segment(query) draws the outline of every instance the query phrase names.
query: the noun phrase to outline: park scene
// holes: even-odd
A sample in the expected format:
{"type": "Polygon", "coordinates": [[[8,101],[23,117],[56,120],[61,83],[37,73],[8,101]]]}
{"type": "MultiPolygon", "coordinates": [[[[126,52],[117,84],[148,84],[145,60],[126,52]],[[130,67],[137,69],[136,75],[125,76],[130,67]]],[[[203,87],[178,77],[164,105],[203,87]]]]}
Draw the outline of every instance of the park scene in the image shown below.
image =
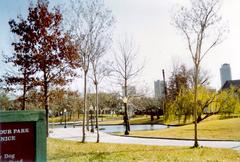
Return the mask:
{"type": "Polygon", "coordinates": [[[0,162],[28,162],[35,161],[39,162],[50,161],[62,162],[95,161],[173,161],[186,162],[190,161],[203,162],[209,161],[218,162],[240,162],[240,78],[238,48],[240,33],[240,2],[223,0],[172,0],[168,1],[152,0],[18,0],[1,0],[0,5],[1,12],[0,17],[0,137],[0,162]]]}

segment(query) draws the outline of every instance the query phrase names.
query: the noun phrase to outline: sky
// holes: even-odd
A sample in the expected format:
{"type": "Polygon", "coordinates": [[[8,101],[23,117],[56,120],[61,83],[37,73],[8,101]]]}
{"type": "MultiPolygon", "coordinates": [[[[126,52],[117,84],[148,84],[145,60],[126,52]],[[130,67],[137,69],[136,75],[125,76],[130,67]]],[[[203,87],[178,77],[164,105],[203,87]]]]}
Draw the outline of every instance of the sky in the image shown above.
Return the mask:
{"type": "MultiPolygon", "coordinates": [[[[189,0],[109,0],[105,0],[106,6],[111,10],[116,21],[113,38],[113,49],[115,46],[117,41],[122,39],[123,35],[128,35],[135,41],[139,48],[139,61],[145,60],[145,66],[144,70],[139,78],[139,82],[135,83],[138,88],[145,86],[149,87],[150,94],[153,90],[154,80],[162,79],[162,69],[165,69],[166,77],[167,78],[171,75],[173,64],[178,62],[183,63],[190,67],[192,66],[192,61],[184,38],[171,23],[171,17],[176,6],[188,4],[189,0]]],[[[240,79],[240,70],[239,65],[240,55],[239,51],[240,25],[240,0],[223,0],[222,7],[220,11],[220,14],[223,18],[224,23],[228,26],[229,32],[225,40],[207,55],[202,63],[202,68],[208,72],[210,76],[210,86],[216,89],[220,89],[220,72],[219,70],[222,64],[229,63],[231,67],[232,75],[232,79],[240,79]]],[[[11,52],[11,41],[13,40],[12,35],[9,30],[8,20],[12,18],[15,20],[18,14],[26,15],[29,0],[0,0],[0,23],[0,50],[7,54],[11,52]]],[[[81,91],[82,87],[81,80],[75,80],[71,86],[73,89],[77,89],[81,91]]],[[[51,0],[51,4],[65,3],[67,1],[61,0],[55,1],[51,0]]],[[[5,67],[1,66],[0,74],[4,74],[5,67]]],[[[111,55],[111,51],[109,51],[109,55],[111,55]]]]}

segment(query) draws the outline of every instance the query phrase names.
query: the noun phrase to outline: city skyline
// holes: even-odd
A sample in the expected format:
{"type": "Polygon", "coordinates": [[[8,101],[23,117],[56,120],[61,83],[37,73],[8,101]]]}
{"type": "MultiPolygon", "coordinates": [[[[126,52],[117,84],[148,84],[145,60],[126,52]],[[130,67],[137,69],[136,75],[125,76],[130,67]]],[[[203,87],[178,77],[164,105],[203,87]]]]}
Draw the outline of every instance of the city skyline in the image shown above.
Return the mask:
{"type": "Polygon", "coordinates": [[[156,80],[155,82],[154,80],[154,97],[157,99],[162,99],[164,96],[164,81],[160,80],[156,80]]]}
{"type": "MultiPolygon", "coordinates": [[[[183,0],[176,0],[164,1],[152,0],[150,4],[148,0],[133,0],[129,1],[125,0],[105,0],[107,6],[112,11],[116,21],[113,41],[113,48],[114,50],[118,40],[125,34],[130,35],[135,40],[139,47],[140,60],[146,60],[146,66],[139,80],[147,84],[153,94],[153,85],[154,80],[162,79],[161,70],[165,69],[167,80],[171,74],[173,65],[175,62],[185,63],[190,68],[192,65],[192,61],[185,42],[182,35],[171,25],[171,16],[177,5],[184,5],[189,3],[183,0]]],[[[235,52],[239,50],[237,45],[240,35],[240,20],[237,15],[240,15],[240,1],[223,1],[220,13],[229,29],[229,33],[224,41],[212,51],[207,56],[203,61],[202,67],[209,72],[210,78],[210,86],[214,88],[219,89],[221,86],[219,69],[222,64],[227,63],[231,64],[232,72],[232,78],[236,79],[240,78],[240,73],[238,70],[238,54],[235,52]]],[[[3,24],[0,31],[0,50],[6,54],[11,53],[10,46],[13,37],[9,30],[8,19],[16,19],[18,14],[26,15],[29,0],[24,0],[20,2],[15,0],[10,1],[2,1],[0,8],[2,12],[0,20],[3,24]]],[[[72,89],[76,89],[82,92],[82,84],[81,79],[76,79],[71,86],[72,89]]],[[[51,1],[50,5],[57,4],[67,3],[66,1],[63,0],[59,1],[51,1]]],[[[6,70],[3,66],[1,69],[1,74],[6,70]]],[[[112,55],[112,50],[110,50],[108,55],[112,55]]]]}
{"type": "Polygon", "coordinates": [[[221,84],[221,88],[225,83],[227,81],[232,80],[232,77],[230,64],[225,63],[221,66],[220,70],[221,84]]]}

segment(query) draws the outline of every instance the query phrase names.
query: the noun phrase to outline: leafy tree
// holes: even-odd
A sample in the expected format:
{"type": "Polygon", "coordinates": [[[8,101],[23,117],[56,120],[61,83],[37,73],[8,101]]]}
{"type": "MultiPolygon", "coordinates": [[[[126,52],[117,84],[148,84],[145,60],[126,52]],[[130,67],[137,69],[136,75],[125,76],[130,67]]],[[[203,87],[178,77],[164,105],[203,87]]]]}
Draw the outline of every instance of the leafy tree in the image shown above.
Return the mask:
{"type": "Polygon", "coordinates": [[[171,76],[170,75],[168,86],[168,94],[167,98],[171,100],[175,100],[178,95],[182,89],[186,89],[190,88],[190,75],[189,71],[183,63],[182,65],[174,67],[174,69],[171,76]]]}
{"type": "Polygon", "coordinates": [[[27,41],[25,44],[21,45],[23,49],[27,48],[26,52],[32,53],[31,60],[33,61],[30,69],[33,69],[36,73],[35,77],[36,85],[40,86],[43,93],[43,101],[46,112],[47,126],[48,124],[48,112],[49,106],[48,102],[49,98],[49,88],[52,86],[61,85],[65,85],[69,81],[71,81],[71,77],[75,76],[73,69],[80,66],[79,61],[79,55],[77,55],[75,46],[72,44],[70,36],[67,34],[62,32],[61,27],[62,19],[62,15],[59,8],[55,8],[51,11],[49,11],[48,6],[48,0],[37,0],[36,6],[30,5],[28,12],[28,16],[26,20],[20,19],[20,22],[18,23],[13,20],[10,23],[13,29],[17,29],[19,33],[23,32],[25,34],[20,34],[25,37],[29,37],[29,40],[32,40],[30,46],[27,41]]]}
{"type": "Polygon", "coordinates": [[[224,117],[230,116],[232,114],[237,113],[239,112],[239,108],[240,104],[239,103],[238,90],[237,90],[233,87],[229,88],[231,89],[221,91],[218,97],[217,98],[217,103],[216,101],[215,106],[219,109],[219,113],[224,117]]]}
{"type": "Polygon", "coordinates": [[[26,98],[27,96],[26,108],[29,109],[41,109],[43,106],[43,96],[41,92],[40,92],[35,88],[32,89],[28,92],[26,98]]]}
{"type": "MultiPolygon", "coordinates": [[[[192,89],[182,89],[174,101],[168,103],[170,108],[169,109],[167,113],[167,118],[170,119],[174,117],[172,116],[176,116],[178,118],[179,122],[183,119],[183,123],[186,123],[186,121],[192,119],[193,115],[194,99],[194,90],[192,89]]],[[[219,93],[202,86],[199,86],[198,88],[197,109],[197,123],[198,123],[215,114],[218,114],[222,107],[218,107],[217,108],[216,103],[220,102],[218,101],[220,97],[219,93]]]]}
{"type": "Polygon", "coordinates": [[[12,104],[14,104],[12,102],[5,92],[0,92],[0,110],[8,110],[12,108],[12,104]]]}
{"type": "MultiPolygon", "coordinates": [[[[168,94],[167,98],[171,100],[175,100],[181,90],[188,89],[190,89],[194,87],[194,70],[192,69],[188,69],[185,64],[180,64],[182,65],[178,65],[174,66],[173,72],[169,78],[168,87],[168,94]]],[[[199,74],[198,78],[199,82],[199,86],[202,86],[207,87],[209,82],[209,78],[207,73],[208,72],[202,69],[199,74]]]]}
{"type": "Polygon", "coordinates": [[[64,91],[66,90],[59,88],[55,88],[57,89],[53,89],[49,91],[49,106],[51,110],[54,115],[59,115],[61,111],[62,113],[64,112],[64,108],[66,108],[65,106],[66,104],[65,97],[64,97],[66,92],[64,91]]]}
{"type": "Polygon", "coordinates": [[[5,56],[5,62],[11,65],[17,69],[17,72],[6,73],[4,77],[4,79],[8,86],[11,90],[16,89],[17,85],[21,86],[22,93],[22,97],[20,99],[22,102],[21,109],[25,111],[26,103],[26,96],[28,91],[34,86],[35,82],[35,78],[34,76],[36,72],[36,68],[34,68],[34,61],[33,56],[34,52],[33,48],[34,48],[36,42],[37,36],[34,30],[30,27],[30,23],[22,18],[20,16],[19,19],[19,23],[14,20],[10,20],[9,23],[11,31],[11,32],[15,34],[16,41],[12,43],[13,49],[14,47],[14,52],[12,56],[5,56]]]}
{"type": "Polygon", "coordinates": [[[150,115],[151,119],[152,122],[154,120],[154,116],[157,116],[158,120],[160,118],[159,115],[163,113],[160,108],[161,108],[162,104],[160,101],[154,98],[146,97],[136,97],[131,100],[131,102],[134,106],[139,112],[143,112],[145,114],[150,115]]]}
{"type": "Polygon", "coordinates": [[[191,89],[181,89],[181,90],[176,98],[177,99],[173,101],[173,105],[175,109],[172,110],[175,117],[176,116],[178,119],[180,123],[182,116],[184,119],[183,118],[184,123],[191,117],[192,117],[193,98],[193,94],[191,89]]]}
{"type": "Polygon", "coordinates": [[[79,118],[80,112],[83,112],[83,100],[80,95],[78,91],[76,91],[66,90],[65,93],[65,99],[67,103],[70,114],[70,120],[73,113],[74,114],[76,111],[78,114],[78,120],[79,118]]]}
{"type": "MultiPolygon", "coordinates": [[[[55,88],[57,89],[50,89],[49,92],[49,108],[51,109],[52,115],[57,116],[59,116],[61,111],[62,113],[66,107],[67,110],[70,114],[70,119],[72,114],[77,113],[79,118],[82,111],[83,103],[82,99],[80,95],[77,91],[66,90],[59,88],[55,88]]],[[[27,101],[26,108],[29,109],[40,109],[42,106],[43,108],[43,101],[42,103],[43,97],[42,92],[35,89],[32,90],[27,93],[27,101]]]]}
{"type": "MultiPolygon", "coordinates": [[[[121,103],[121,99],[120,101],[119,96],[117,93],[106,93],[100,92],[99,95],[99,115],[103,110],[105,108],[109,108],[113,110],[114,111],[118,111],[120,103],[121,103]]],[[[89,94],[89,100],[90,104],[91,104],[95,107],[96,105],[96,101],[95,103],[96,98],[95,94],[89,94]]]]}
{"type": "MultiPolygon", "coordinates": [[[[194,75],[192,69],[187,69],[185,65],[181,64],[180,66],[174,66],[174,69],[169,79],[168,90],[168,99],[167,103],[168,107],[166,107],[170,110],[166,110],[166,119],[169,120],[174,117],[174,114],[178,119],[180,123],[183,117],[183,121],[185,124],[187,120],[191,119],[193,111],[191,110],[194,106],[193,103],[192,98],[193,81],[194,75]]],[[[208,96],[210,91],[207,87],[208,83],[208,79],[207,74],[206,72],[202,70],[198,77],[199,83],[200,81],[199,88],[199,95],[201,96],[205,95],[205,97],[201,97],[201,100],[198,96],[198,104],[202,104],[202,106],[198,105],[201,110],[197,115],[197,123],[207,118],[212,115],[214,114],[212,113],[204,113],[208,115],[202,117],[202,115],[203,109],[208,106],[214,102],[216,96],[214,95],[208,96]]],[[[214,112],[217,113],[219,112],[214,112]]]]}

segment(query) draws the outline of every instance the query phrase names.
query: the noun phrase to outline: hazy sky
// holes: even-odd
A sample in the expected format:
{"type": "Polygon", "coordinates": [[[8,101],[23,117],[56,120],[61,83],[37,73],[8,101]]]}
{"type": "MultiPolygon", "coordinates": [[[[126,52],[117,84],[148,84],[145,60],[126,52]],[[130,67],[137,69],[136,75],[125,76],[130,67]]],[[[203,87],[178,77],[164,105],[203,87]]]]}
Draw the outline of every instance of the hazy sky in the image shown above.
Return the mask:
{"type": "MultiPolygon", "coordinates": [[[[116,20],[114,35],[114,40],[118,40],[122,38],[122,36],[126,34],[131,36],[135,40],[139,47],[139,53],[141,57],[146,59],[146,65],[144,71],[140,80],[146,82],[151,89],[153,89],[153,84],[154,80],[162,79],[161,69],[165,69],[167,78],[171,74],[173,63],[178,62],[187,64],[189,67],[193,65],[183,36],[171,25],[171,16],[176,5],[188,4],[189,0],[105,0],[107,7],[111,9],[116,20]]],[[[239,49],[240,41],[240,0],[224,0],[222,6],[220,14],[222,15],[224,21],[228,26],[230,32],[224,42],[218,46],[207,56],[203,62],[202,67],[209,72],[211,79],[211,86],[216,89],[220,89],[220,78],[219,69],[223,63],[229,63],[231,67],[233,79],[240,79],[240,67],[239,69],[240,55],[239,49]]],[[[17,15],[26,13],[29,2],[28,0],[0,0],[0,20],[1,24],[0,29],[0,50],[2,50],[6,53],[9,52],[10,44],[12,39],[9,30],[8,20],[11,18],[15,19],[17,15]]],[[[73,88],[81,89],[74,83],[73,88]]],[[[5,70],[1,65],[1,72],[5,70]]],[[[64,0],[59,2],[65,2],[64,0]]]]}

